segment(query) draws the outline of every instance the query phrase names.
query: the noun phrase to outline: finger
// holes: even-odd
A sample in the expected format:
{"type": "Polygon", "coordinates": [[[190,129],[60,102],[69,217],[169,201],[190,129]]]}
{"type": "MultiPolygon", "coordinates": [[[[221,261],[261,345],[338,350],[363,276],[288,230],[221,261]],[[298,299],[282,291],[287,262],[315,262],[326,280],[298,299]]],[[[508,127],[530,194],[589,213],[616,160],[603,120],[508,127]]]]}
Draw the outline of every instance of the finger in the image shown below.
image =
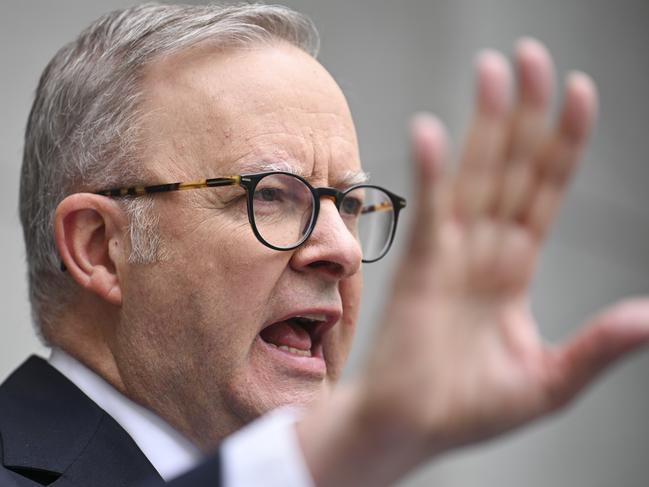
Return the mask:
{"type": "Polygon", "coordinates": [[[546,135],[546,117],[553,85],[554,70],[552,60],[546,48],[537,40],[526,38],[517,43],[515,55],[518,83],[519,87],[517,103],[510,123],[507,155],[508,167],[504,174],[498,207],[498,214],[505,220],[516,219],[525,199],[529,197],[534,171],[531,163],[546,135]]]}
{"type": "Polygon", "coordinates": [[[517,42],[515,55],[518,83],[518,99],[511,122],[508,155],[510,159],[523,160],[535,153],[546,131],[546,114],[552,90],[554,71],[552,60],[545,46],[535,39],[525,38],[517,42]]]}
{"type": "Polygon", "coordinates": [[[411,231],[410,242],[410,254],[414,256],[426,255],[432,252],[433,240],[435,233],[435,224],[438,219],[437,215],[440,211],[439,206],[443,204],[440,192],[441,182],[444,176],[445,162],[447,158],[448,142],[447,134],[444,126],[439,119],[429,114],[422,113],[412,118],[411,129],[412,157],[416,167],[415,173],[416,199],[414,224],[411,231]]]}
{"type": "Polygon", "coordinates": [[[503,165],[506,139],[508,130],[508,115],[511,102],[511,91],[512,77],[508,62],[502,54],[496,51],[487,50],[478,55],[476,64],[477,88],[476,109],[459,167],[455,205],[459,214],[473,220],[479,215],[492,209],[495,201],[498,177],[503,165]]]}
{"type": "Polygon", "coordinates": [[[566,79],[565,100],[555,133],[541,153],[537,162],[536,179],[533,184],[536,189],[532,194],[524,219],[527,221],[532,231],[541,239],[545,236],[555,215],[570,179],[574,171],[595,118],[597,101],[596,88],[591,79],[583,73],[574,72],[566,79]]]}
{"type": "Polygon", "coordinates": [[[548,408],[554,410],[567,402],[608,367],[631,352],[649,343],[649,299],[638,298],[625,301],[607,310],[597,317],[581,332],[566,345],[557,350],[552,360],[551,371],[547,385],[548,408]]]}

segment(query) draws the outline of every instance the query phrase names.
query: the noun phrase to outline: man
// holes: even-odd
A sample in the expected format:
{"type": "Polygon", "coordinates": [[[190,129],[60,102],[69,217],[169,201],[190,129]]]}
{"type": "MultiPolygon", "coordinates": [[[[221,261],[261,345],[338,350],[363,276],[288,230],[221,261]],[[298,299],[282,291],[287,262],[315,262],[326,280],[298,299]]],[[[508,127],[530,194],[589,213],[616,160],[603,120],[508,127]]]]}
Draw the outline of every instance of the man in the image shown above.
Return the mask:
{"type": "MultiPolygon", "coordinates": [[[[43,74],[27,129],[21,188],[21,215],[26,240],[33,314],[53,352],[49,363],[30,358],[0,389],[0,432],[5,473],[21,485],[132,485],[149,478],[171,479],[218,446],[226,485],[271,484],[274,474],[278,485],[385,485],[424,461],[458,446],[491,438],[562,406],[612,360],[649,339],[649,305],[646,300],[630,301],[606,311],[569,344],[551,351],[540,342],[527,305],[527,291],[536,257],[595,115],[595,89],[587,76],[577,73],[567,80],[563,109],[556,127],[545,127],[552,66],[545,49],[535,41],[525,40],[517,46],[518,98],[510,102],[511,73],[501,54],[487,52],[478,60],[476,113],[457,173],[444,169],[445,137],[440,123],[426,115],[413,123],[413,155],[417,165],[418,196],[413,205],[415,224],[370,359],[355,381],[334,388],[350,347],[359,305],[362,261],[375,261],[388,250],[404,200],[390,192],[364,183],[353,122],[341,90],[313,57],[318,42],[308,20],[279,6],[191,7],[146,5],[107,15],[58,53],[43,74]],[[283,405],[309,406],[301,416],[281,411],[257,423],[253,420],[283,405]]],[[[219,458],[212,458],[179,483],[218,482],[219,458]]]]}

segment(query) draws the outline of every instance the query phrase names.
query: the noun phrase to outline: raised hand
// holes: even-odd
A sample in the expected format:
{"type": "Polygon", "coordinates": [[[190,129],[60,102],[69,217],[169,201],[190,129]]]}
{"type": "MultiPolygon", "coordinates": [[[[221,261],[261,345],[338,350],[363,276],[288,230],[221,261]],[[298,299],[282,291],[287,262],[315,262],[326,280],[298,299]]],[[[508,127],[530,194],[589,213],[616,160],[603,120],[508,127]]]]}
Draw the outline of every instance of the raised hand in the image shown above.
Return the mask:
{"type": "Polygon", "coordinates": [[[649,300],[638,298],[619,303],[590,320],[576,337],[556,347],[543,342],[529,308],[529,287],[536,261],[594,120],[596,109],[596,91],[591,79],[580,73],[570,74],[565,83],[562,106],[556,123],[547,123],[553,76],[551,57],[540,43],[527,39],[518,43],[515,55],[517,90],[512,90],[512,76],[507,60],[497,52],[483,52],[477,60],[477,92],[475,113],[457,169],[447,166],[446,136],[442,124],[431,116],[421,115],[413,121],[413,157],[416,162],[418,193],[409,245],[394,280],[393,293],[368,364],[355,384],[336,398],[343,419],[318,426],[324,441],[304,448],[317,480],[329,483],[328,469],[338,468],[339,475],[330,485],[378,485],[387,484],[420,462],[453,448],[496,436],[563,406],[600,372],[619,357],[649,340],[649,300]],[[345,455],[355,460],[356,472],[348,470],[338,460],[345,455]],[[342,446],[335,454],[327,453],[326,444],[336,439],[342,446]]]}

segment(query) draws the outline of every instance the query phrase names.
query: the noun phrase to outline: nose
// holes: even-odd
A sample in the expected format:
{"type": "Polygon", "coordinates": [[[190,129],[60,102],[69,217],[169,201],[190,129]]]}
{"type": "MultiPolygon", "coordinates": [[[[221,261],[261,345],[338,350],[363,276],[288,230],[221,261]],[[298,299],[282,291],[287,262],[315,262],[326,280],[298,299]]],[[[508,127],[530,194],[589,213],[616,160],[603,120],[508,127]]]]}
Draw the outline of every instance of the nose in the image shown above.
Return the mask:
{"type": "Polygon", "coordinates": [[[291,259],[291,266],[300,271],[307,271],[317,272],[332,280],[339,280],[354,274],[359,270],[362,259],[362,251],[359,243],[349,230],[343,221],[333,201],[326,197],[322,197],[320,204],[320,210],[314,229],[306,242],[295,251],[291,259]]]}

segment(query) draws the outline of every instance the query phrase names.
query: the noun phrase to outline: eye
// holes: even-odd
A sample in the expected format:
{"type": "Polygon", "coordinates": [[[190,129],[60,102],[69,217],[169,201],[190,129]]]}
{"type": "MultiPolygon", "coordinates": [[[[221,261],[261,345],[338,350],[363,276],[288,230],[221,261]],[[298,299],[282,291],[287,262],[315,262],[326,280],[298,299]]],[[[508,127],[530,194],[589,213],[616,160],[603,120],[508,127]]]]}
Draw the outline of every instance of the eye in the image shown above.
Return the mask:
{"type": "Polygon", "coordinates": [[[261,188],[255,191],[255,199],[266,202],[274,202],[282,200],[282,190],[277,188],[265,187],[266,188],[261,188]]]}
{"type": "Polygon", "coordinates": [[[345,215],[357,217],[356,216],[360,215],[362,208],[362,201],[356,197],[347,196],[342,202],[340,212],[345,215]]]}

